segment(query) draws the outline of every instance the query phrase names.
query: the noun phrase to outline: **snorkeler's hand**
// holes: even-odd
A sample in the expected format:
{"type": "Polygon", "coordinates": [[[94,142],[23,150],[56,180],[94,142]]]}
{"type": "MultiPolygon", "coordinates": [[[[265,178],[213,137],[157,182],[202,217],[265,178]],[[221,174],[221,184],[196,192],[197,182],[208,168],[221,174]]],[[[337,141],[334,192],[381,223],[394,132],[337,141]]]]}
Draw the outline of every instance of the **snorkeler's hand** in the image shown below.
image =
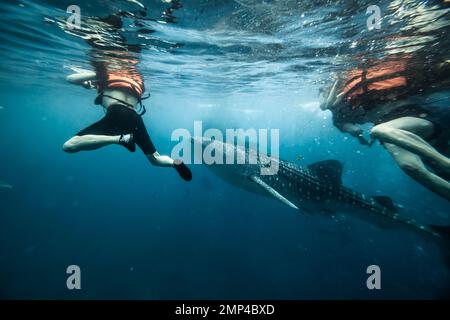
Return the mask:
{"type": "Polygon", "coordinates": [[[346,133],[347,132],[354,137],[357,138],[360,143],[360,144],[369,146],[369,142],[368,141],[364,136],[364,131],[357,125],[350,123],[346,123],[343,125],[343,129],[346,133]]]}
{"type": "Polygon", "coordinates": [[[187,181],[191,181],[192,179],[192,175],[191,171],[182,161],[178,160],[174,160],[174,167],[175,169],[183,180],[187,181]]]}
{"type": "Polygon", "coordinates": [[[90,80],[88,81],[84,81],[82,84],[83,87],[87,89],[92,89],[96,88],[96,85],[94,80],[90,80]]]}
{"type": "Polygon", "coordinates": [[[368,140],[365,138],[363,130],[360,128],[358,128],[358,129],[351,133],[354,137],[356,137],[361,145],[365,145],[368,146],[370,145],[368,140]]]}
{"type": "Polygon", "coordinates": [[[363,135],[362,133],[358,135],[357,138],[359,140],[360,144],[364,145],[371,146],[371,145],[363,135]]]}
{"type": "Polygon", "coordinates": [[[336,78],[331,88],[330,87],[327,93],[323,92],[325,94],[322,101],[320,105],[321,110],[325,110],[329,109],[336,104],[337,96],[337,90],[339,82],[339,78],[336,78]]]}

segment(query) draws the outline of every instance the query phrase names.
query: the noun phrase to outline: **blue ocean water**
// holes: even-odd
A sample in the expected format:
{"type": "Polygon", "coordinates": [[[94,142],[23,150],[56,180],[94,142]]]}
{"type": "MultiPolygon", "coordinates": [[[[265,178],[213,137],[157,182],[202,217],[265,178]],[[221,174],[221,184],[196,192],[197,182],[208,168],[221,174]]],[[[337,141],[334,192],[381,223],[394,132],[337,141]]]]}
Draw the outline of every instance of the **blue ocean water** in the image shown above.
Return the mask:
{"type": "MultiPolygon", "coordinates": [[[[239,190],[218,178],[203,165],[190,165],[194,178],[189,184],[182,181],[173,169],[152,167],[140,152],[132,153],[118,146],[109,146],[96,151],[67,154],[62,151],[62,144],[78,131],[101,118],[105,112],[93,103],[96,92],[67,83],[64,78],[78,68],[91,69],[89,58],[90,47],[83,37],[89,32],[71,33],[64,29],[67,8],[73,1],[8,1],[1,2],[0,129],[0,179],[10,186],[0,188],[0,297],[11,299],[329,299],[439,298],[448,296],[450,274],[437,243],[403,230],[378,228],[350,217],[338,223],[319,215],[299,213],[271,199],[239,190]],[[82,290],[67,290],[66,267],[77,264],[82,270],[82,290]],[[382,269],[382,290],[368,290],[366,268],[374,263],[382,269]]],[[[448,12],[442,1],[380,1],[385,29],[370,34],[366,28],[366,10],[371,1],[305,3],[300,1],[181,1],[183,6],[173,11],[173,18],[164,13],[171,1],[142,1],[148,9],[147,19],[126,17],[122,32],[128,42],[142,45],[139,67],[151,96],[145,103],[148,111],[143,119],[159,152],[168,155],[176,142],[171,141],[171,133],[179,127],[193,131],[194,121],[201,120],[205,128],[274,128],[280,130],[280,157],[303,166],[325,159],[336,159],[344,163],[343,184],[365,194],[388,195],[402,207],[402,214],[430,224],[449,224],[450,204],[413,181],[400,170],[384,148],[378,144],[368,149],[333,127],[331,113],[319,110],[319,89],[329,83],[333,72],[345,69],[366,55],[379,56],[392,46],[392,35],[403,35],[404,47],[394,49],[413,52],[428,46],[432,54],[448,54],[448,12]],[[416,30],[434,22],[432,30],[416,30]],[[388,9],[397,3],[400,9],[388,9]],[[136,32],[145,28],[152,32],[136,32]]],[[[78,1],[84,23],[88,17],[102,17],[121,11],[137,12],[143,8],[134,1],[98,1],[78,1]]],[[[439,107],[448,108],[448,100],[443,99],[439,107]]]]}

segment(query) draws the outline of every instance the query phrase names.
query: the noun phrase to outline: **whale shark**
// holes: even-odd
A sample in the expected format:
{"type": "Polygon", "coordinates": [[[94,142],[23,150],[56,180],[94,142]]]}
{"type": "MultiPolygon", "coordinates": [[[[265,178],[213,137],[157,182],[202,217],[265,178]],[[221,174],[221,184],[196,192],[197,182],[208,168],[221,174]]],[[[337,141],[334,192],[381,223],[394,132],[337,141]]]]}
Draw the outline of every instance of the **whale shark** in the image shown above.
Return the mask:
{"type": "Polygon", "coordinates": [[[350,215],[382,228],[390,228],[394,226],[405,227],[410,230],[433,237],[446,239],[445,243],[448,244],[449,226],[426,225],[400,214],[392,199],[386,196],[370,196],[353,190],[343,185],[342,180],[343,164],[336,160],[326,160],[313,163],[304,168],[290,162],[275,158],[259,153],[256,158],[256,150],[202,137],[193,137],[191,140],[193,144],[219,152],[225,157],[230,156],[246,160],[242,163],[222,164],[207,164],[208,168],[225,181],[238,188],[272,198],[293,209],[309,214],[321,214],[333,218],[338,214],[350,215]],[[261,168],[270,163],[273,167],[273,162],[277,162],[278,171],[274,174],[262,174],[261,168]],[[258,160],[250,163],[251,155],[258,160]]]}

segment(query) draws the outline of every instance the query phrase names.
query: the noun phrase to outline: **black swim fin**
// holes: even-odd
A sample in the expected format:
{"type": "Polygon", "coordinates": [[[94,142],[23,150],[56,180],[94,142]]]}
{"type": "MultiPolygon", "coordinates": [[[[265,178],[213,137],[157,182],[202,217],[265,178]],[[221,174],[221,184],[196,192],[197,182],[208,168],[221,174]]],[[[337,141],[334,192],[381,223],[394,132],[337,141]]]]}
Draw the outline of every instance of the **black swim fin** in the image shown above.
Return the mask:
{"type": "Polygon", "coordinates": [[[174,163],[174,167],[182,179],[186,181],[191,181],[192,179],[192,175],[191,171],[184,163],[179,160],[175,160],[174,163]]]}

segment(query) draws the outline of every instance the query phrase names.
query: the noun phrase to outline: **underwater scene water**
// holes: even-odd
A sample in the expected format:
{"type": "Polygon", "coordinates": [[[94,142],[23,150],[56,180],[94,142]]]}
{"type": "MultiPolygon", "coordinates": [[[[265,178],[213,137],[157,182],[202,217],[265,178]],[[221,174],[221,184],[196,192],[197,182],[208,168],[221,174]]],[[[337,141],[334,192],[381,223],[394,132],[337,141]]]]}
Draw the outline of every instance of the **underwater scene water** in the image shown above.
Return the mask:
{"type": "MultiPolygon", "coordinates": [[[[184,182],[172,168],[153,167],[139,149],[134,154],[115,144],[90,152],[66,153],[61,146],[76,133],[103,117],[106,111],[94,104],[97,92],[69,83],[65,77],[81,70],[93,70],[93,62],[126,59],[142,75],[149,98],[143,101],[147,110],[142,118],[159,153],[169,156],[178,141],[172,141],[171,134],[182,127],[194,135],[194,121],[201,121],[204,129],[279,129],[279,157],[303,169],[315,162],[332,159],[343,163],[342,185],[369,196],[390,196],[401,214],[425,225],[450,225],[450,202],[406,174],[378,140],[370,147],[336,128],[331,111],[320,109],[324,92],[331,87],[336,76],[372,61],[411,61],[407,69],[416,79],[424,76],[423,66],[449,64],[450,41],[448,35],[450,25],[448,1],[266,0],[68,0],[2,0],[0,4],[0,267],[0,297],[6,299],[433,299],[450,297],[449,245],[444,237],[435,237],[393,224],[380,225],[354,216],[351,208],[335,212],[291,208],[283,199],[247,192],[215,174],[204,164],[187,164],[192,172],[192,181],[184,182]],[[66,268],[72,264],[81,267],[81,290],[68,290],[66,268]],[[367,289],[367,266],[378,265],[381,271],[381,290],[367,289]],[[80,9],[79,25],[69,29],[67,7],[75,5],[80,9]],[[371,20],[370,5],[380,9],[380,19],[371,20]]],[[[440,132],[449,132],[450,111],[449,73],[438,79],[431,79],[411,98],[441,120],[440,132]]],[[[373,124],[362,124],[366,140],[373,124]]],[[[395,99],[386,94],[384,102],[395,99]]]]}

